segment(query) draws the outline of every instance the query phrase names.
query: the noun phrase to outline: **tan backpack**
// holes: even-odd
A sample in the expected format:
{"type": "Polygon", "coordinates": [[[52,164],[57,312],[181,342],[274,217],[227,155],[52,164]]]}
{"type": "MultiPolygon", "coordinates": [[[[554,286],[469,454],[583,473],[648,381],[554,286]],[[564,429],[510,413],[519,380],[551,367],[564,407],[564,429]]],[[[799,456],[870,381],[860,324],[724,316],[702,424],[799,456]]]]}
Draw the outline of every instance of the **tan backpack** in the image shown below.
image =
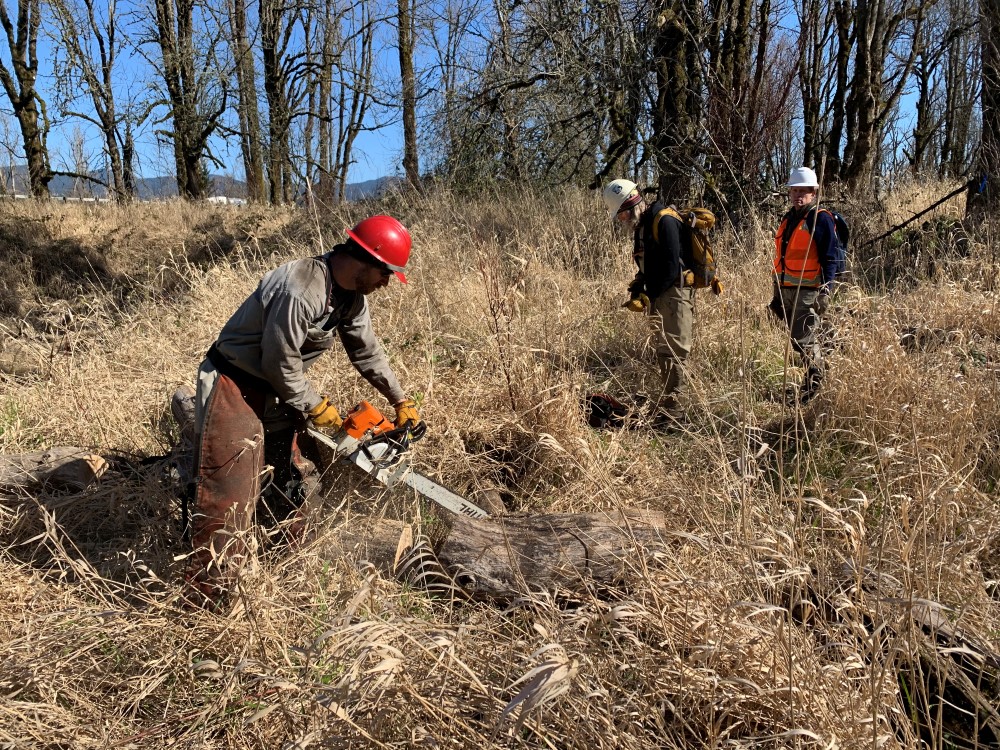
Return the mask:
{"type": "Polygon", "coordinates": [[[658,227],[663,216],[667,215],[690,227],[691,245],[691,267],[683,270],[683,286],[688,286],[696,289],[711,288],[714,294],[719,295],[723,289],[721,282],[716,278],[717,267],[708,232],[715,226],[716,218],[713,212],[703,207],[693,207],[679,211],[672,206],[660,210],[654,218],[652,228],[653,240],[658,242],[658,227]]]}

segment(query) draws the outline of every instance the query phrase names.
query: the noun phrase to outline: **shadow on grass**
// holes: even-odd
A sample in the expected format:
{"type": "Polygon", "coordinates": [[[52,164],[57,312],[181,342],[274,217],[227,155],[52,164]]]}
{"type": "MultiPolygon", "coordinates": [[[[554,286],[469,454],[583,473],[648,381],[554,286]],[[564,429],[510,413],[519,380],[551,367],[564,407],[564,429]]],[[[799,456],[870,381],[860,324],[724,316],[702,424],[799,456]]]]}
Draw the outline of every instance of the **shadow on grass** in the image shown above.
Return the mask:
{"type": "Polygon", "coordinates": [[[83,585],[85,590],[105,591],[127,601],[138,600],[169,590],[178,578],[183,562],[174,559],[187,551],[180,529],[180,499],[167,480],[162,465],[141,466],[131,459],[108,457],[111,466],[98,485],[79,491],[57,490],[44,487],[20,490],[13,494],[0,495],[0,505],[5,521],[0,528],[0,547],[17,563],[31,567],[53,582],[70,582],[83,585]]]}

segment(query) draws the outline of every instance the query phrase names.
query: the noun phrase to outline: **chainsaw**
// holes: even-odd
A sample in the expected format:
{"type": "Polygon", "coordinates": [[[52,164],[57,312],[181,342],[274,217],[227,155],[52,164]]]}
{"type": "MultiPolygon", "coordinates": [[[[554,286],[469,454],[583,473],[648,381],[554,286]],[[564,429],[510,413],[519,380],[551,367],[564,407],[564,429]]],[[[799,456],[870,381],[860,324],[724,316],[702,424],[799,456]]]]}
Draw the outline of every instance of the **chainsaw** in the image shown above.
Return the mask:
{"type": "Polygon", "coordinates": [[[306,428],[309,435],[333,451],[334,459],[348,462],[360,468],[386,487],[391,488],[399,484],[405,484],[423,496],[452,512],[471,517],[487,517],[487,513],[481,508],[430,479],[412,470],[408,458],[411,444],[424,436],[427,427],[424,423],[396,428],[384,415],[366,401],[362,402],[349,412],[337,432],[329,434],[313,428],[306,428]]]}

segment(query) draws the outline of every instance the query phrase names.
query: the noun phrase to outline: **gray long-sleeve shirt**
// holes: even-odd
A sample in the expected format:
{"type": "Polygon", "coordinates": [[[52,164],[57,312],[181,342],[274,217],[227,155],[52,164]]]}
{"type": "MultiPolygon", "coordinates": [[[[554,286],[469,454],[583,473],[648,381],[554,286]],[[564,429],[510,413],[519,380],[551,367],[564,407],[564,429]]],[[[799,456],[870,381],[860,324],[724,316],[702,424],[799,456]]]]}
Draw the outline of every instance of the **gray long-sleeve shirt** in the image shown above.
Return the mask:
{"type": "Polygon", "coordinates": [[[353,365],[368,382],[394,404],[404,399],[405,395],[373,331],[366,299],[361,293],[340,288],[332,278],[327,256],[295,260],[278,267],[264,276],[255,292],[247,298],[222,329],[215,346],[223,357],[238,368],[269,383],[282,401],[301,411],[307,411],[320,402],[321,397],[305,376],[305,371],[319,355],[332,347],[334,338],[338,335],[353,365]]]}

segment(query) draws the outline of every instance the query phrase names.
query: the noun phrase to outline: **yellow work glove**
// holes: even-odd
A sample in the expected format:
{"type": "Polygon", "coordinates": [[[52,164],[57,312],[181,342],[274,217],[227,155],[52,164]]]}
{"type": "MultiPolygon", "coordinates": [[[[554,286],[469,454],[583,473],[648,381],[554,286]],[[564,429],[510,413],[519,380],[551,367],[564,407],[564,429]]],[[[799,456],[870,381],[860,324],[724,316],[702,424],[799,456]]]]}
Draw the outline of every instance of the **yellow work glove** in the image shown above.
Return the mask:
{"type": "Polygon", "coordinates": [[[621,306],[631,311],[640,313],[644,312],[649,308],[650,304],[649,298],[644,293],[640,293],[638,296],[634,297],[621,306]]]}
{"type": "Polygon", "coordinates": [[[396,412],[396,418],[394,424],[396,428],[407,426],[415,427],[422,421],[417,411],[415,401],[411,399],[406,399],[394,405],[396,412]]]}
{"type": "Polygon", "coordinates": [[[334,405],[329,402],[328,398],[324,396],[320,402],[308,412],[314,426],[321,429],[337,429],[341,427],[343,421],[338,411],[334,405]]]}

